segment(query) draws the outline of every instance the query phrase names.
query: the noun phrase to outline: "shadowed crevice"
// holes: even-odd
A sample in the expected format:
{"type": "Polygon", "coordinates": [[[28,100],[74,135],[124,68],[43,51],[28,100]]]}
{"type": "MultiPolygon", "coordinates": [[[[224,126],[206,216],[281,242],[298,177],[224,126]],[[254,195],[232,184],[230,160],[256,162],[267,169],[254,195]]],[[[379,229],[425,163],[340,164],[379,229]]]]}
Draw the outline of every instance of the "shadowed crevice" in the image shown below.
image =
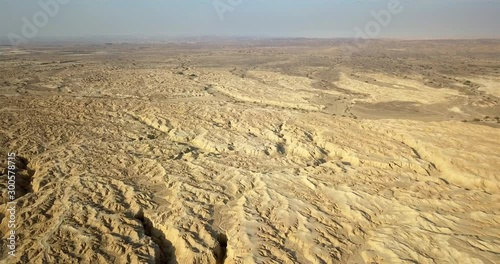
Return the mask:
{"type": "Polygon", "coordinates": [[[6,167],[2,173],[7,176],[11,176],[7,179],[15,182],[15,198],[17,199],[27,194],[28,193],[33,192],[32,181],[35,171],[28,166],[29,160],[21,156],[16,156],[14,161],[15,167],[13,170],[9,170],[9,166],[8,163],[6,167]],[[14,172],[10,174],[9,175],[9,171],[14,172]],[[12,176],[15,176],[13,179],[12,176]]]}
{"type": "Polygon", "coordinates": [[[175,248],[172,243],[168,240],[163,232],[159,229],[154,226],[152,221],[148,218],[144,216],[142,208],[134,217],[141,222],[144,229],[145,235],[149,236],[152,240],[158,247],[156,251],[155,258],[155,263],[160,264],[178,264],[175,254],[175,248]]]}
{"type": "Polygon", "coordinates": [[[217,236],[217,244],[213,251],[216,261],[217,264],[223,264],[225,261],[227,257],[227,251],[228,239],[226,235],[221,233],[220,232],[217,236]]]}

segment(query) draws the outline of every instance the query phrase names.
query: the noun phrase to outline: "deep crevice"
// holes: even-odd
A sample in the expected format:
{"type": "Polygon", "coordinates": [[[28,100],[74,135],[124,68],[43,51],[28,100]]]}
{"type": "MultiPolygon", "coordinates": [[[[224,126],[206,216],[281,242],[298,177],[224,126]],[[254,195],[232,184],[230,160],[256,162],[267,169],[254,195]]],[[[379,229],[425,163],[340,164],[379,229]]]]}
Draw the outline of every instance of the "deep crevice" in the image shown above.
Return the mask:
{"type": "Polygon", "coordinates": [[[159,229],[154,226],[152,221],[148,218],[144,216],[144,211],[143,213],[142,208],[134,217],[142,223],[144,229],[145,235],[150,237],[154,243],[158,246],[158,250],[156,250],[155,257],[155,263],[160,264],[176,264],[178,263],[176,259],[175,252],[175,248],[171,242],[167,240],[165,234],[159,229]]]}
{"type": "Polygon", "coordinates": [[[221,233],[220,232],[217,236],[217,244],[213,252],[215,257],[216,261],[217,264],[223,264],[225,261],[227,257],[227,251],[228,239],[226,235],[221,233]]]}
{"type": "MultiPolygon", "coordinates": [[[[28,166],[29,160],[21,156],[16,156],[14,161],[15,165],[15,169],[13,171],[15,175],[15,198],[17,199],[27,194],[28,193],[33,192],[32,181],[35,171],[28,166]]],[[[8,175],[8,163],[7,165],[3,173],[3,174],[8,175]]]]}

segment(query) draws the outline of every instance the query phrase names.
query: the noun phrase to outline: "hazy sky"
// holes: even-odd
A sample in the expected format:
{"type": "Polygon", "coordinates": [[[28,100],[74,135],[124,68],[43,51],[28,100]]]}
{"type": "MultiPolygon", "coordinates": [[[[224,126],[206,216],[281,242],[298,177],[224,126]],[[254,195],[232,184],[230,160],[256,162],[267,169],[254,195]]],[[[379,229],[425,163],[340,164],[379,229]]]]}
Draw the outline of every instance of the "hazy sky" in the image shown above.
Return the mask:
{"type": "MultiPolygon", "coordinates": [[[[36,37],[53,36],[77,36],[122,35],[149,36],[157,35],[172,36],[222,35],[237,36],[270,36],[327,37],[354,37],[354,27],[364,29],[366,24],[375,20],[369,12],[387,9],[387,0],[243,0],[234,6],[230,5],[231,0],[0,0],[0,36],[5,36],[10,32],[21,35],[24,24],[23,19],[33,22],[33,16],[38,13],[42,23],[38,23],[36,37]],[[70,1],[66,4],[60,4],[59,11],[54,13],[45,26],[41,12],[46,12],[38,3],[51,1],[70,1]],[[217,13],[216,4],[221,9],[217,13]]],[[[400,0],[404,10],[398,14],[393,14],[390,22],[386,27],[382,27],[377,37],[418,38],[466,38],[500,37],[500,0],[400,0]]]]}

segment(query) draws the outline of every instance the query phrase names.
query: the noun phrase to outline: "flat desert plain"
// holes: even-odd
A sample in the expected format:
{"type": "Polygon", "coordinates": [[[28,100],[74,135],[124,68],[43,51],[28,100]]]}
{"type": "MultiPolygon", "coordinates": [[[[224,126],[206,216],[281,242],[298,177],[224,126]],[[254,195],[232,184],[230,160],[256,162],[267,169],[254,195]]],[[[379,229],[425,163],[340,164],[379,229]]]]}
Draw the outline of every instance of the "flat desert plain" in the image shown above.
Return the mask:
{"type": "Polygon", "coordinates": [[[500,263],[500,40],[453,40],[429,41],[377,40],[359,43],[347,40],[278,39],[221,39],[181,41],[165,43],[35,44],[17,49],[0,47],[0,148],[1,158],[0,263],[445,263],[500,263]],[[8,153],[15,153],[15,229],[9,228],[8,153]],[[15,230],[15,256],[9,255],[10,231],[15,230]]]}

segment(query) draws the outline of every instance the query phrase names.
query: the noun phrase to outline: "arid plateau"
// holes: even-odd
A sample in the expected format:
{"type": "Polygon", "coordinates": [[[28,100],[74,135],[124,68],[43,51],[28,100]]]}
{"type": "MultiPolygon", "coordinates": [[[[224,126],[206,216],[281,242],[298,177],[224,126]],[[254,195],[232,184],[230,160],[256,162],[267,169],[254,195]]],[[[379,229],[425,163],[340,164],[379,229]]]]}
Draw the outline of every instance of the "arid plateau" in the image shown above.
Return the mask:
{"type": "Polygon", "coordinates": [[[457,40],[427,41],[379,40],[357,43],[347,40],[293,39],[221,39],[164,43],[52,44],[31,44],[18,49],[0,46],[0,183],[2,194],[0,209],[0,263],[418,263],[500,263],[500,40],[457,40]],[[16,256],[9,256],[8,153],[15,153],[16,256]]]}

